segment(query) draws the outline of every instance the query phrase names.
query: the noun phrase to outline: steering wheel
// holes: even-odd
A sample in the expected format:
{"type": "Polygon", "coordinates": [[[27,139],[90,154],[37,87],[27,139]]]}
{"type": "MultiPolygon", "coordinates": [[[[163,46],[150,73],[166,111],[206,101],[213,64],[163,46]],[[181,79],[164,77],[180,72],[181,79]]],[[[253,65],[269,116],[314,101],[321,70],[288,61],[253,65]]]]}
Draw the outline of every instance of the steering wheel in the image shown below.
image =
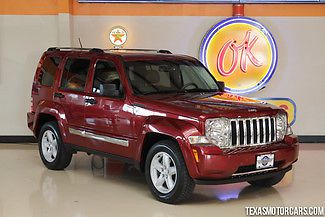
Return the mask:
{"type": "Polygon", "coordinates": [[[190,86],[195,86],[193,87],[198,88],[198,85],[193,82],[192,82],[185,84],[181,89],[183,90],[190,86]]]}

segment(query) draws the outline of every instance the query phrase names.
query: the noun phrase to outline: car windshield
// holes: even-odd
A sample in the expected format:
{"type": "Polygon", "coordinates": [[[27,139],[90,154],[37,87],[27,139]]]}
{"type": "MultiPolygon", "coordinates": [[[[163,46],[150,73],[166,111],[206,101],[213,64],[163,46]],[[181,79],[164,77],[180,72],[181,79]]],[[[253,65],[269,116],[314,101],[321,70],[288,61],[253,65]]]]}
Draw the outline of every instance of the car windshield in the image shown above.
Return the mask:
{"type": "Polygon", "coordinates": [[[143,61],[129,61],[125,63],[127,75],[129,79],[135,94],[143,95],[165,93],[173,93],[196,92],[214,92],[219,90],[217,82],[202,64],[198,61],[180,60],[147,60],[143,61]]]}

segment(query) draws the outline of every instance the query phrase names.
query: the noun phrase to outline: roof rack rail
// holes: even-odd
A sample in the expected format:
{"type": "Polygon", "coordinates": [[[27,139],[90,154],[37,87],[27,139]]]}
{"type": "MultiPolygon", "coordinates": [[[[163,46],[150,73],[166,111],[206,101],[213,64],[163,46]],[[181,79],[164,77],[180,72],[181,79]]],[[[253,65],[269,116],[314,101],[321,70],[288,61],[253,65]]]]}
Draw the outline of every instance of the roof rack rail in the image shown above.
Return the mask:
{"type": "Polygon", "coordinates": [[[128,49],[120,48],[108,49],[92,48],[88,48],[70,47],[51,47],[46,50],[48,51],[59,51],[63,50],[76,51],[86,51],[100,53],[104,53],[104,51],[130,51],[147,52],[153,52],[165,54],[172,54],[172,52],[168,50],[164,50],[148,49],[128,49]]]}
{"type": "Polygon", "coordinates": [[[86,51],[99,53],[103,53],[104,51],[103,49],[97,48],[85,48],[69,47],[51,47],[46,50],[48,51],[53,51],[68,50],[84,51],[86,51]]]}
{"type": "Polygon", "coordinates": [[[166,54],[172,54],[172,52],[168,50],[164,50],[148,49],[129,49],[119,48],[116,48],[112,49],[108,49],[105,51],[133,51],[148,52],[154,52],[166,54]]]}

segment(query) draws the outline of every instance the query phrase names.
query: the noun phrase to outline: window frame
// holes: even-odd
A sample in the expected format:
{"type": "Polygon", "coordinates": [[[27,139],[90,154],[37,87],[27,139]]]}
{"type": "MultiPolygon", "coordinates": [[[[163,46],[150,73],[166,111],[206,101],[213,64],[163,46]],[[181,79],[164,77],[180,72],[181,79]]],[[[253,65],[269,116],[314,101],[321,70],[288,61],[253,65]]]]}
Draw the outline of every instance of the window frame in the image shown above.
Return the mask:
{"type": "Polygon", "coordinates": [[[92,71],[92,65],[93,61],[91,57],[78,55],[67,55],[61,63],[62,65],[60,69],[60,78],[58,82],[57,86],[60,91],[76,93],[86,93],[89,81],[89,77],[92,71]],[[83,90],[72,89],[70,88],[65,88],[61,86],[62,84],[62,80],[64,73],[65,66],[69,59],[84,59],[89,60],[89,65],[86,78],[85,84],[83,90]]]}
{"type": "Polygon", "coordinates": [[[53,55],[48,55],[44,57],[43,61],[39,68],[39,71],[37,77],[37,81],[38,85],[42,86],[43,87],[54,88],[56,84],[57,77],[59,76],[60,72],[60,67],[63,61],[64,61],[64,57],[63,59],[62,56],[55,54],[51,54],[53,55]],[[49,58],[54,58],[59,58],[59,63],[56,69],[55,74],[53,78],[53,80],[52,85],[48,85],[42,84],[42,80],[44,73],[42,71],[43,66],[46,59],[49,58]]]}
{"type": "Polygon", "coordinates": [[[95,97],[100,97],[117,100],[125,100],[126,98],[126,89],[124,84],[123,83],[123,78],[119,69],[118,64],[117,62],[112,59],[114,58],[95,58],[94,62],[93,63],[93,67],[90,75],[89,86],[89,94],[90,94],[95,97]],[[96,68],[97,64],[100,61],[112,62],[114,64],[117,71],[118,75],[120,79],[120,85],[122,85],[122,87],[123,95],[120,97],[114,97],[102,95],[93,91],[94,81],[96,68]]]}

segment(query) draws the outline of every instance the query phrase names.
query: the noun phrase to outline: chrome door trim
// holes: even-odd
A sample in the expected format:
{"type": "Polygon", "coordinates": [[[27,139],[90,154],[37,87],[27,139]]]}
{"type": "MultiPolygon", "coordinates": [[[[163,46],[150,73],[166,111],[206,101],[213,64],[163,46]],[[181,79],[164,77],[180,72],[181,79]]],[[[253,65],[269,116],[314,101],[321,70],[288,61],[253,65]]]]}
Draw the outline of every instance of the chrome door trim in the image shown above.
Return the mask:
{"type": "Polygon", "coordinates": [[[117,138],[100,135],[85,131],[86,130],[78,130],[73,128],[69,128],[69,132],[72,134],[80,136],[87,138],[94,139],[110,143],[127,147],[129,146],[129,141],[122,139],[117,139],[117,138]]]}

